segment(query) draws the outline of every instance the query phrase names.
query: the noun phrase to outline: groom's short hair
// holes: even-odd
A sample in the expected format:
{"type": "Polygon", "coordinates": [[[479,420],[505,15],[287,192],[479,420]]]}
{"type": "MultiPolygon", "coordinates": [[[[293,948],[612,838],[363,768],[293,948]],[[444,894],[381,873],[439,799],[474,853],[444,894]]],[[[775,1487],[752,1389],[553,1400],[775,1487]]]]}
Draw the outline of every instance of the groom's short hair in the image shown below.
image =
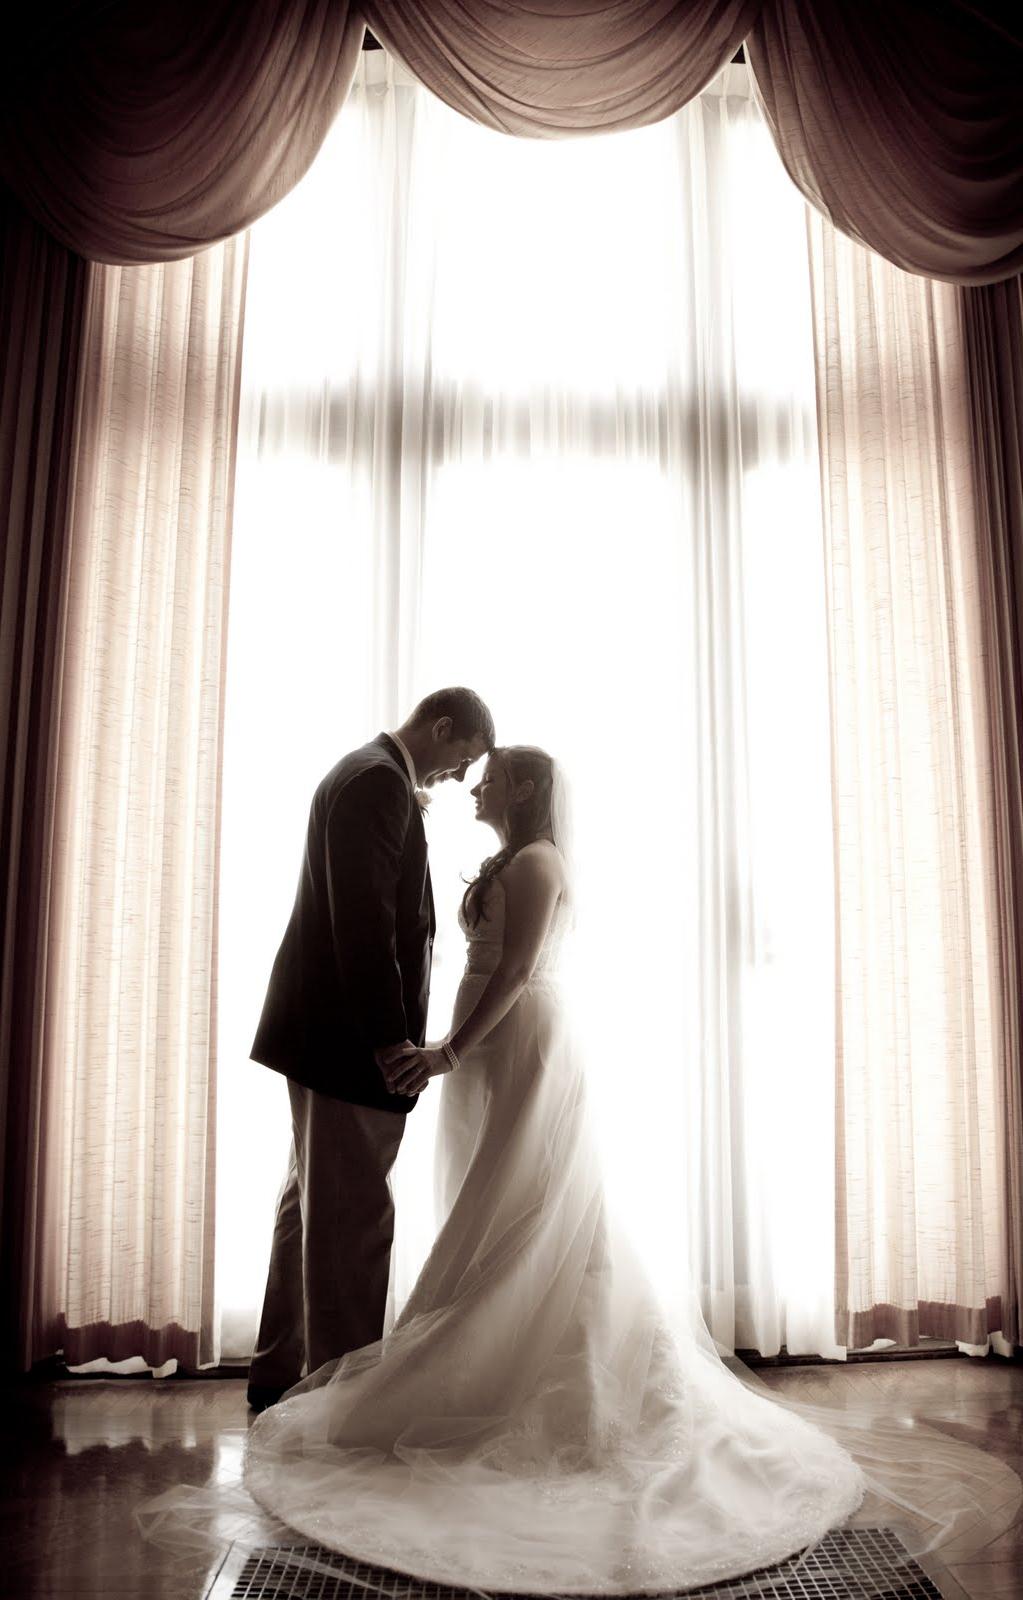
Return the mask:
{"type": "Polygon", "coordinates": [[[450,717],[452,722],[451,738],[463,740],[481,736],[488,751],[493,749],[496,739],[493,717],[483,700],[472,690],[461,686],[440,689],[426,696],[416,707],[409,721],[416,723],[433,723],[443,717],[450,717]]]}

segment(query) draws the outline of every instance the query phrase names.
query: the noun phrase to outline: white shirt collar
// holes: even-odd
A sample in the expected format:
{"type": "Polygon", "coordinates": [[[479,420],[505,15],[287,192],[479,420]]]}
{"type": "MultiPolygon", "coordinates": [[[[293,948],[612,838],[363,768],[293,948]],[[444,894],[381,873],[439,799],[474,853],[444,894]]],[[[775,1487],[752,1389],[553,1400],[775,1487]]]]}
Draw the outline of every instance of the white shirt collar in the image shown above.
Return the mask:
{"type": "Polygon", "coordinates": [[[419,787],[419,782],[415,767],[409,752],[397,733],[392,732],[388,735],[397,746],[404,760],[411,784],[414,790],[419,787]]]}

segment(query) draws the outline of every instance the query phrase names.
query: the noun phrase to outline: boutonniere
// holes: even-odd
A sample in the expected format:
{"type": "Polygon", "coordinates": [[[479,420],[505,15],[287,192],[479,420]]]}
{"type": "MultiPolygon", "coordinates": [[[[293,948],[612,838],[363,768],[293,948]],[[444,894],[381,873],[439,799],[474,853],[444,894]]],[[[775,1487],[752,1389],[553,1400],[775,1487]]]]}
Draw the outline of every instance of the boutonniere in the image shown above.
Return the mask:
{"type": "Polygon", "coordinates": [[[421,787],[415,788],[415,797],[421,813],[425,815],[432,801],[433,796],[430,791],[421,787]]]}

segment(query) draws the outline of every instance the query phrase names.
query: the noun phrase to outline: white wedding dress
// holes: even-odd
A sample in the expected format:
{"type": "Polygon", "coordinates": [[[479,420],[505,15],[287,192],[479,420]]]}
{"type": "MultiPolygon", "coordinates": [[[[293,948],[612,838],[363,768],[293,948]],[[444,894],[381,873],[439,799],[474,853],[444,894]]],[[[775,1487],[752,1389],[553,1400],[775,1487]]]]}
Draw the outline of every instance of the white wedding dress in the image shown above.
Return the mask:
{"type": "MultiPolygon", "coordinates": [[[[722,1362],[704,1328],[669,1328],[631,1252],[611,1227],[587,1123],[584,1067],[567,1031],[557,972],[562,920],[558,914],[531,981],[501,1023],[441,1083],[438,1184],[443,1224],[410,1298],[389,1337],[312,1373],[250,1427],[244,1469],[245,1487],[274,1515],[312,1540],[363,1560],[457,1586],[535,1593],[623,1593],[686,1588],[774,1563],[817,1540],[860,1506],[866,1484],[861,1467],[835,1438],[741,1382],[722,1362]]],[[[495,880],[480,924],[467,929],[468,962],[456,1003],[455,1024],[471,1009],[501,953],[505,894],[495,880]]]]}

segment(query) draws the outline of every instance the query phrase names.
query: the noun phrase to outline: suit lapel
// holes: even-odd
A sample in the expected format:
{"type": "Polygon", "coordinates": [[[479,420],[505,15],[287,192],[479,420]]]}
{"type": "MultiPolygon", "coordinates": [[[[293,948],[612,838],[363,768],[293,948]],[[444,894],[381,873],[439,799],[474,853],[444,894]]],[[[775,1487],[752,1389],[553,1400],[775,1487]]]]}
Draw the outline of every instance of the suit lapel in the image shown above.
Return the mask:
{"type": "Polygon", "coordinates": [[[411,782],[406,762],[400,749],[391,737],[385,732],[381,732],[374,742],[381,746],[384,752],[398,769],[405,780],[414,791],[416,787],[411,782]]]}
{"type": "Polygon", "coordinates": [[[436,927],[434,902],[429,864],[428,843],[425,833],[423,814],[416,797],[415,786],[411,785],[407,766],[401,751],[387,732],[381,732],[375,741],[393,762],[412,789],[414,815],[412,827],[417,827],[426,857],[426,876],[425,880],[429,906],[430,928],[432,935],[436,927]]]}

